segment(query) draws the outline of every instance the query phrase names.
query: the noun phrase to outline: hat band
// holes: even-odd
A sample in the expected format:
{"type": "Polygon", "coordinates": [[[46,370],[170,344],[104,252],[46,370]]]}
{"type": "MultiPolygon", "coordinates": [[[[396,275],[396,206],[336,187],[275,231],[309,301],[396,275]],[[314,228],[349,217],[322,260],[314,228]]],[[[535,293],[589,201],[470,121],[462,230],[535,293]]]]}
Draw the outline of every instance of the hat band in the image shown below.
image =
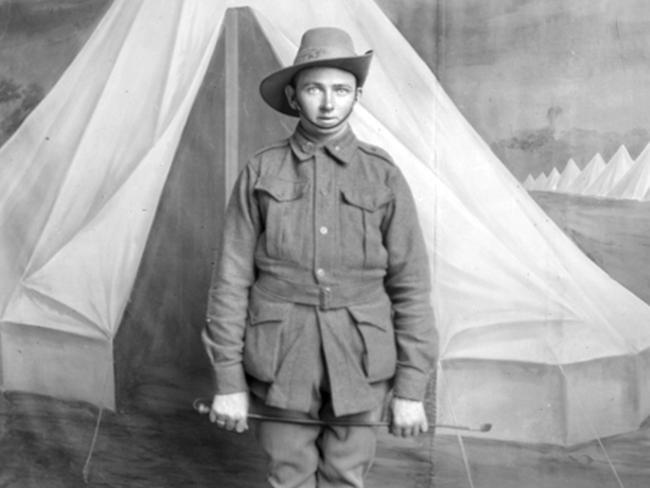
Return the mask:
{"type": "Polygon", "coordinates": [[[306,48],[299,52],[294,61],[294,65],[301,64],[317,60],[324,59],[354,57],[357,55],[346,50],[324,47],[306,48]]]}

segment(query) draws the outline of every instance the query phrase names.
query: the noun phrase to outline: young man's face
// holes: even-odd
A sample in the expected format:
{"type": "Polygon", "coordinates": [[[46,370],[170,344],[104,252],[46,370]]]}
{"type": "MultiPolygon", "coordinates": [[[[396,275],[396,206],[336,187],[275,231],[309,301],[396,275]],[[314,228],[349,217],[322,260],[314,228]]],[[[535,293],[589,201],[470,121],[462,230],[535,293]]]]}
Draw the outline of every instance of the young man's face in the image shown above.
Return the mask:
{"type": "Polygon", "coordinates": [[[306,129],[317,134],[327,136],[334,135],[343,130],[347,120],[361,91],[357,86],[355,75],[341,69],[326,67],[307,68],[300,72],[295,79],[295,87],[288,85],[286,92],[289,102],[294,109],[298,110],[302,122],[306,129]]]}

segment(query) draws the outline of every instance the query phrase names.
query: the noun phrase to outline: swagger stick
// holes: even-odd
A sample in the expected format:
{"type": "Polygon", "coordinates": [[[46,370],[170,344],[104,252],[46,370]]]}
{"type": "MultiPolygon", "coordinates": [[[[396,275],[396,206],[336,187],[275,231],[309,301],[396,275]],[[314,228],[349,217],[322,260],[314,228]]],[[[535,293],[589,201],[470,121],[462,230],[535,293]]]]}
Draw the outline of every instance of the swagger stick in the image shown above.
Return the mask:
{"type": "MultiPolygon", "coordinates": [[[[389,427],[391,423],[383,421],[345,421],[312,419],[288,417],[281,417],[265,415],[261,414],[249,413],[247,418],[255,420],[276,422],[302,425],[325,426],[350,426],[373,427],[389,427]]],[[[475,427],[446,424],[435,424],[430,427],[477,432],[487,432],[491,430],[492,426],[489,422],[475,427]]],[[[193,401],[193,407],[199,414],[208,414],[210,411],[210,404],[207,399],[199,398],[193,401]]]]}

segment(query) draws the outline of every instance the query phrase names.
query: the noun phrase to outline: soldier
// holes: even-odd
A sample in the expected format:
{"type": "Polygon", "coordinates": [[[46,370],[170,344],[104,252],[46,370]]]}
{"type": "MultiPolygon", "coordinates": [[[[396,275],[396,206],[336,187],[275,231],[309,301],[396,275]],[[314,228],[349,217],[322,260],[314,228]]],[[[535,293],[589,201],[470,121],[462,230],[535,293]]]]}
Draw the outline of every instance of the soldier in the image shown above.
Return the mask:
{"type": "Polygon", "coordinates": [[[278,417],[324,420],[325,426],[266,421],[256,425],[256,438],[270,459],[268,480],[272,487],[360,487],[375,455],[376,429],[362,426],[339,426],[340,421],[379,421],[384,404],[388,404],[392,434],[406,437],[428,431],[423,402],[427,381],[436,359],[437,340],[430,303],[429,266],[412,196],[403,176],[385,151],[357,140],[347,122],[363,89],[373,52],[357,55],[347,32],[326,26],[306,31],[293,65],[267,76],[260,85],[261,96],[274,109],[300,119],[292,137],[265,148],[253,156],[237,180],[228,206],[220,255],[214,271],[203,338],[215,371],[216,389],[210,412],[211,420],[227,430],[246,431],[249,409],[278,417]]]}

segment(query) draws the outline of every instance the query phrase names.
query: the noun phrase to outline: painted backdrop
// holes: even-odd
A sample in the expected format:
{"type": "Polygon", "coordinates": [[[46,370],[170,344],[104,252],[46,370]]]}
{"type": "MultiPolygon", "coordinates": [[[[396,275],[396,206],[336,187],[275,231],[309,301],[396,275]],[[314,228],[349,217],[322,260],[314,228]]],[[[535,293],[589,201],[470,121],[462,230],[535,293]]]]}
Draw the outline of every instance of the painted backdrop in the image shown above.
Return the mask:
{"type": "MultiPolygon", "coordinates": [[[[649,9],[639,0],[614,1],[404,0],[377,0],[379,4],[432,69],[459,108],[518,180],[563,167],[571,157],[582,170],[596,152],[608,161],[622,143],[634,159],[650,140],[644,88],[649,72],[647,66],[649,9]]],[[[105,0],[6,0],[0,3],[0,143],[5,142],[60,77],[111,2],[105,0]]],[[[443,437],[437,447],[440,486],[602,486],[646,486],[649,478],[645,464],[647,437],[643,430],[609,443],[606,450],[588,446],[569,451],[475,443],[457,445],[443,437]]],[[[646,271],[638,264],[647,261],[648,209],[644,203],[619,203],[607,199],[566,197],[548,192],[533,192],[539,204],[595,262],[649,304],[650,294],[646,271]]],[[[54,469],[55,486],[70,486],[65,471],[82,471],[87,481],[87,465],[77,466],[78,459],[60,446],[79,445],[80,452],[97,440],[71,426],[94,420],[81,406],[74,423],[61,423],[71,406],[57,403],[55,412],[30,398],[8,395],[0,405],[0,446],[4,460],[20,445],[28,455],[0,472],[0,480],[19,486],[39,486],[39,475],[54,469]],[[21,409],[32,414],[26,419],[19,416],[21,409]]],[[[148,445],[134,451],[125,448],[124,437],[136,444],[143,438],[154,439],[164,428],[146,415],[129,425],[120,424],[118,416],[106,421],[116,434],[108,442],[113,450],[124,450],[125,460],[145,459],[138,477],[134,474],[130,486],[160,486],[161,481],[145,481],[161,471],[171,476],[171,464],[163,463],[180,459],[180,454],[171,450],[160,452],[148,445]]],[[[400,447],[389,443],[380,456],[378,472],[390,477],[405,466],[395,463],[400,447]]],[[[233,481],[240,471],[249,473],[249,465],[220,452],[224,463],[218,468],[233,481]]],[[[204,431],[194,439],[179,427],[173,442],[215,443],[204,431]]],[[[255,455],[241,439],[220,439],[223,446],[255,455]]],[[[410,465],[429,462],[425,454],[415,455],[406,449],[410,465]]],[[[156,392],[145,392],[151,402],[156,392]]],[[[90,478],[99,487],[104,481],[90,478]]],[[[100,438],[98,454],[103,452],[100,438]]]]}

